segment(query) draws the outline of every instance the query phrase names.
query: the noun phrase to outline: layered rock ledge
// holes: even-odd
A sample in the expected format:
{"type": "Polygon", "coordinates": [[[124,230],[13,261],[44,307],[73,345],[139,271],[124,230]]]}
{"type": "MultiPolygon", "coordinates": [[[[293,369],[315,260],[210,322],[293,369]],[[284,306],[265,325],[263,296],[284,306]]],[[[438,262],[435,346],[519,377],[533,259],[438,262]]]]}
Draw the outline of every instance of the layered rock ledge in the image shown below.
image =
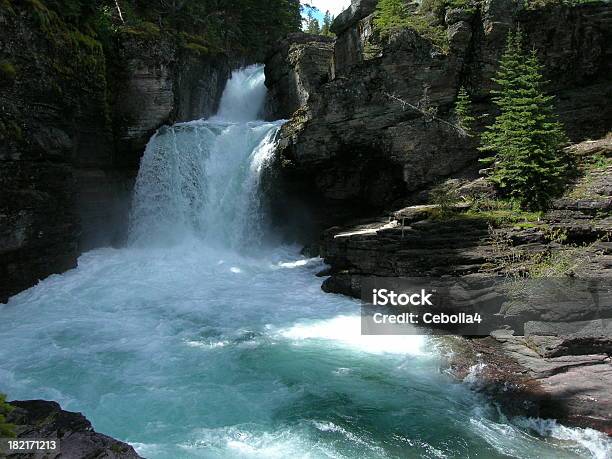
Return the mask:
{"type": "MultiPolygon", "coordinates": [[[[451,216],[440,218],[438,205],[414,205],[357,224],[327,229],[314,247],[330,266],[323,287],[325,291],[360,297],[362,281],[373,276],[393,277],[454,276],[462,278],[521,278],[531,272],[545,282],[548,277],[566,287],[582,280],[598,285],[599,293],[586,301],[548,296],[539,290],[532,293],[528,301],[503,303],[497,314],[502,318],[523,318],[511,328],[493,330],[488,337],[474,337],[468,340],[450,339],[452,354],[449,364],[459,379],[471,378],[476,388],[494,396],[509,413],[557,419],[571,425],[596,428],[612,435],[612,295],[612,165],[592,168],[536,222],[494,222],[487,213],[470,213],[469,206],[460,205],[451,216]]],[[[571,147],[576,154],[612,158],[612,136],[598,141],[588,141],[571,147]]],[[[475,179],[458,188],[466,200],[472,192],[483,193],[483,179],[475,179]]]]}

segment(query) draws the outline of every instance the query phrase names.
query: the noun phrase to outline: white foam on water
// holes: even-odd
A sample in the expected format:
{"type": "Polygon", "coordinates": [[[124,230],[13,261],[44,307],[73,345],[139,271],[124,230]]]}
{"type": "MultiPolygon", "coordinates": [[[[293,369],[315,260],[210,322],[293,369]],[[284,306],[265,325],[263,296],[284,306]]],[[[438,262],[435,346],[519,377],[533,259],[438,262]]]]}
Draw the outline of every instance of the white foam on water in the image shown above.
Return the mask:
{"type": "Polygon", "coordinates": [[[512,422],[517,425],[524,428],[533,430],[543,437],[546,437],[567,442],[566,446],[573,447],[578,444],[582,449],[589,451],[594,459],[608,459],[612,457],[612,438],[596,430],[587,428],[572,428],[559,424],[556,420],[548,419],[518,417],[513,419],[512,422]]]}
{"type": "MultiPolygon", "coordinates": [[[[609,444],[593,431],[572,429],[541,421],[510,421],[500,418],[482,398],[440,373],[434,340],[421,336],[362,336],[358,301],[321,292],[321,279],[313,275],[323,268],[321,260],[299,256],[299,246],[266,246],[267,227],[260,178],[273,157],[276,135],[283,122],[257,121],[265,98],[263,67],[256,66],[236,71],[226,87],[217,117],[161,128],[149,143],[142,161],[134,196],[129,246],[122,249],[100,249],[81,255],[78,268],[49,278],[0,306],[0,390],[15,399],[55,399],[66,409],[85,413],[98,431],[132,443],[141,454],[152,459],[229,458],[481,457],[485,458],[592,457],[599,459],[609,453],[609,444]]],[[[465,382],[478,382],[477,366],[465,382]]]]}
{"type": "Polygon", "coordinates": [[[470,423],[475,432],[492,446],[500,453],[510,457],[538,459],[544,457],[553,457],[560,459],[582,457],[590,457],[594,459],[608,459],[612,454],[612,440],[601,432],[590,429],[572,428],[558,424],[556,421],[521,417],[507,419],[502,415],[498,421],[482,416],[470,418],[470,423]]]}
{"type": "Polygon", "coordinates": [[[425,356],[430,353],[426,350],[427,338],[421,335],[414,335],[398,336],[388,335],[384,336],[366,335],[361,335],[361,317],[357,315],[342,315],[330,319],[309,321],[297,323],[286,329],[280,330],[278,334],[297,343],[310,340],[323,340],[349,347],[362,352],[377,354],[393,354],[425,356]]]}
{"type": "Polygon", "coordinates": [[[266,97],[265,77],[262,66],[258,65],[254,65],[245,68],[238,72],[234,72],[227,84],[220,103],[219,113],[211,120],[218,120],[234,122],[246,122],[259,119],[266,97]]]}

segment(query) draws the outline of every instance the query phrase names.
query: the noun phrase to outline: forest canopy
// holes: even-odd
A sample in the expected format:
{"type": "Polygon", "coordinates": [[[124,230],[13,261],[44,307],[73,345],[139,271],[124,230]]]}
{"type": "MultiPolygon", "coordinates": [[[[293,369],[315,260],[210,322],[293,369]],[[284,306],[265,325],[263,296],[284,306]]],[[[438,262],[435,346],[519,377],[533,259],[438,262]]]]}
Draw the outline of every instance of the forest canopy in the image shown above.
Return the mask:
{"type": "Polygon", "coordinates": [[[300,6],[299,0],[38,0],[24,0],[36,9],[44,8],[54,12],[64,21],[82,29],[84,28],[97,35],[121,32],[173,33],[198,45],[203,52],[240,54],[240,53],[261,55],[271,44],[288,33],[300,30],[301,25],[300,6]]]}

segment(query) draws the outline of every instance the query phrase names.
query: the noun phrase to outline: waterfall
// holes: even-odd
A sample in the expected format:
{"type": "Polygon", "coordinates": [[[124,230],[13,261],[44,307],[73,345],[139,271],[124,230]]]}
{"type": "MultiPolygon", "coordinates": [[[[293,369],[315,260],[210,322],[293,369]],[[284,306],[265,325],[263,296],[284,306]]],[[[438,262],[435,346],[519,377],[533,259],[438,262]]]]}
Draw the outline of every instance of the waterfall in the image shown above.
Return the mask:
{"type": "Polygon", "coordinates": [[[262,110],[266,94],[263,66],[255,65],[234,72],[223,93],[218,114],[210,119],[177,124],[170,127],[162,127],[149,141],[142,161],[135,188],[130,224],[129,243],[138,246],[177,244],[187,238],[196,238],[209,244],[235,248],[260,242],[264,229],[264,218],[259,187],[261,173],[273,153],[275,136],[283,122],[258,122],[257,117],[262,110]]]}
{"type": "Polygon", "coordinates": [[[77,269],[47,278],[0,307],[0,391],[15,399],[53,398],[69,411],[83,412],[98,430],[133,444],[142,456],[153,459],[310,457],[425,457],[542,458],[611,457],[612,442],[603,434],[587,429],[571,429],[549,420],[507,419],[481,395],[453,382],[441,371],[435,339],[422,336],[362,336],[359,303],[340,295],[328,295],[321,290],[322,260],[302,257],[297,246],[268,244],[255,254],[243,249],[261,240],[264,227],[259,180],[274,147],[274,138],[281,124],[256,121],[265,93],[261,66],[235,72],[224,94],[218,115],[210,119],[164,127],[151,139],[143,158],[134,197],[130,239],[132,246],[119,249],[101,248],[81,255],[77,269]]]}

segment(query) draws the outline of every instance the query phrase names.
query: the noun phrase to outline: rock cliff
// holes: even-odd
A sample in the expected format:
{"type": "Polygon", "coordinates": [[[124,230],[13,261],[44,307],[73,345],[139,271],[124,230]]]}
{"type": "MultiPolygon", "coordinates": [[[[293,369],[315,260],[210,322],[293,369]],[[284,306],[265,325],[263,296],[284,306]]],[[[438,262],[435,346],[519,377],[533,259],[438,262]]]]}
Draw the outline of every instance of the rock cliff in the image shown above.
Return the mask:
{"type": "Polygon", "coordinates": [[[174,37],[156,30],[144,32],[126,28],[105,45],[93,35],[88,35],[64,21],[40,2],[14,3],[0,2],[0,302],[53,273],[60,273],[75,266],[78,255],[83,251],[99,246],[120,244],[125,238],[132,186],[145,145],[157,128],[164,124],[207,116],[214,112],[232,69],[244,60],[221,55],[212,56],[182,46],[174,37]]]}
{"type": "MultiPolygon", "coordinates": [[[[452,108],[460,86],[465,86],[472,96],[480,125],[487,124],[494,112],[489,93],[499,57],[503,51],[507,31],[518,24],[545,66],[550,91],[556,95],[557,109],[570,136],[575,140],[604,135],[612,122],[612,111],[607,101],[610,95],[612,13],[610,6],[604,3],[572,6],[556,4],[529,10],[516,0],[487,0],[475,9],[448,9],[445,16],[446,48],[408,27],[382,37],[373,27],[373,12],[377,1],[354,0],[351,8],[337,18],[333,26],[338,35],[332,54],[320,53],[321,43],[297,41],[279,48],[267,61],[271,93],[302,92],[292,105],[295,114],[282,129],[279,152],[286,193],[307,196],[321,228],[358,215],[375,212],[404,197],[408,193],[474,164],[477,154],[473,139],[459,134],[453,126],[452,108]],[[311,71],[303,68],[318,68],[311,90],[296,87],[295,81],[312,79],[311,71]],[[306,64],[313,54],[326,61],[328,75],[322,75],[323,64],[306,64]],[[288,75],[282,80],[273,75],[288,75]]],[[[278,105],[277,112],[285,116],[289,107],[278,105]]]]}

